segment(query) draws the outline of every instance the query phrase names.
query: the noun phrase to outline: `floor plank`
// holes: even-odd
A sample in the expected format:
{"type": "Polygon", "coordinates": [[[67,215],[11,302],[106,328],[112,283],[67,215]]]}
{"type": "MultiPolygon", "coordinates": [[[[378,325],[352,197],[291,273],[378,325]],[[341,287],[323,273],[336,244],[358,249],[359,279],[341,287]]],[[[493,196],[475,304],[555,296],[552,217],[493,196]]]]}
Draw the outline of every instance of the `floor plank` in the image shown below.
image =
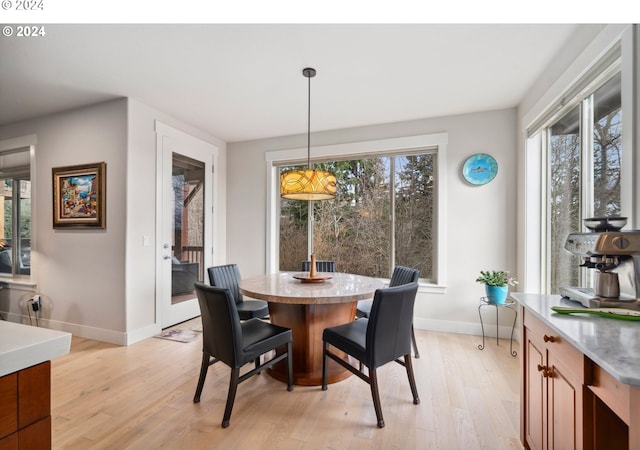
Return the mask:
{"type": "MultiPolygon", "coordinates": [[[[325,392],[319,387],[297,386],[289,393],[284,384],[263,373],[239,385],[230,427],[223,430],[220,424],[224,409],[230,370],[221,363],[211,365],[199,405],[192,403],[200,366],[201,340],[185,343],[153,338],[125,347],[73,337],[70,353],[52,361],[52,444],[54,449],[151,449],[155,448],[288,449],[365,449],[374,448],[397,449],[417,448],[424,449],[519,449],[519,357],[509,356],[509,340],[487,342],[484,350],[477,349],[480,337],[415,330],[421,357],[413,361],[421,404],[414,406],[404,367],[391,363],[379,369],[381,400],[386,427],[378,430],[369,386],[355,376],[332,385],[325,392]]],[[[200,327],[199,318],[177,326],[183,328],[200,327]]]]}

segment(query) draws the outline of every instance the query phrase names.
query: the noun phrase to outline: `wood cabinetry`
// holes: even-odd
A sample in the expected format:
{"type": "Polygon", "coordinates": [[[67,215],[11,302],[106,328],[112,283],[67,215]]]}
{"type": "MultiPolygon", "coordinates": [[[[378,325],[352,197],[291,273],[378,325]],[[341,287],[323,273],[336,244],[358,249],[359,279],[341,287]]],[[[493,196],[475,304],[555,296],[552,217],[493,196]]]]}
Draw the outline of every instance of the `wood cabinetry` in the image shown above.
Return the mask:
{"type": "Polygon", "coordinates": [[[521,435],[523,443],[532,449],[574,449],[583,448],[584,434],[583,424],[584,402],[585,358],[581,353],[533,315],[524,310],[524,333],[521,345],[523,372],[521,395],[522,408],[521,421],[521,435]]]}
{"type": "Polygon", "coordinates": [[[51,362],[46,362],[0,377],[0,450],[9,449],[51,449],[51,444],[50,390],[51,386],[50,375],[51,362]]]}

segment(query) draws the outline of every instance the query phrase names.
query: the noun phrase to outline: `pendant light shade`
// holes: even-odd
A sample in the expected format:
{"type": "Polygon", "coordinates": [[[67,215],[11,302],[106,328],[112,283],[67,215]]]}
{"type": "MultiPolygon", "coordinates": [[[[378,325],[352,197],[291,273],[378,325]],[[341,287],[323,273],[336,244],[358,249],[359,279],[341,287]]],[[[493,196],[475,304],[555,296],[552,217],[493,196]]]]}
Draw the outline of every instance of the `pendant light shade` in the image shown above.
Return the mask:
{"type": "Polygon", "coordinates": [[[308,150],[307,165],[307,169],[297,170],[291,170],[283,173],[281,176],[280,190],[282,198],[297,200],[326,200],[335,198],[336,192],[336,178],[334,174],[326,171],[312,169],[310,163],[310,79],[316,75],[315,69],[311,68],[305,68],[302,73],[309,80],[308,97],[308,135],[307,144],[308,150]]]}

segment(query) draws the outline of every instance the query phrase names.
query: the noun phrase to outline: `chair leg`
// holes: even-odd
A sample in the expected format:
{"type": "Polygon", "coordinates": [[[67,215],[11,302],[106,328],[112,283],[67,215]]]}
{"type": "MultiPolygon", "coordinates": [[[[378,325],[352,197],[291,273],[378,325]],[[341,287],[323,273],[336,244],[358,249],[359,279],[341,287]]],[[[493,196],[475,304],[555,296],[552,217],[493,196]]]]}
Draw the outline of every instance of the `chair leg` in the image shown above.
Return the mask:
{"type": "Polygon", "coordinates": [[[385,425],[382,413],[381,404],[378,387],[377,374],[376,369],[371,369],[370,367],[369,373],[370,385],[373,401],[377,419],[377,424],[379,428],[384,428],[385,425]]]}
{"type": "Polygon", "coordinates": [[[293,388],[293,381],[292,346],[292,342],[288,342],[287,345],[287,385],[288,383],[287,390],[292,392],[293,388]]]}
{"type": "Polygon", "coordinates": [[[412,364],[411,355],[409,354],[404,356],[405,366],[407,373],[413,397],[413,403],[417,405],[420,401],[417,390],[412,364]]]}
{"type": "Polygon", "coordinates": [[[200,374],[198,382],[196,391],[193,399],[193,403],[200,403],[200,397],[202,392],[208,369],[210,356],[207,353],[203,352],[201,367],[200,374]]]}
{"type": "Polygon", "coordinates": [[[326,341],[323,341],[323,355],[322,376],[322,390],[325,391],[327,390],[327,365],[328,361],[327,360],[327,355],[328,345],[326,341]]]}
{"type": "Polygon", "coordinates": [[[230,378],[229,388],[225,410],[222,425],[223,428],[227,428],[230,422],[230,418],[239,382],[240,368],[232,368],[230,378]]]}
{"type": "Polygon", "coordinates": [[[412,323],[411,332],[412,341],[414,352],[415,358],[420,358],[416,339],[414,329],[414,327],[412,323]]]}

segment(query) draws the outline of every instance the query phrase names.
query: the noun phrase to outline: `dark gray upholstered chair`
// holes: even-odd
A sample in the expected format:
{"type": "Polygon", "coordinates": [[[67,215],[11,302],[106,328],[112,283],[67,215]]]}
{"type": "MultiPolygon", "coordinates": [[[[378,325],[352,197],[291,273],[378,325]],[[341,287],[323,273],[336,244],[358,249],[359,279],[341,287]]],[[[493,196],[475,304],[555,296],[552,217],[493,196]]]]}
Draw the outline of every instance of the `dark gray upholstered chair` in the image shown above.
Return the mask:
{"type": "Polygon", "coordinates": [[[414,404],[420,404],[416,386],[411,357],[411,342],[410,329],[413,317],[413,309],[418,286],[417,281],[408,284],[376,290],[368,318],[362,318],[346,324],[324,329],[323,335],[323,356],[322,389],[327,391],[327,370],[328,358],[332,359],[359,377],[370,385],[378,427],[384,428],[384,421],[381,406],[376,369],[394,360],[406,368],[414,404]],[[356,368],[340,355],[331,351],[331,347],[343,352],[359,361],[360,369],[356,368]],[[362,364],[368,368],[368,376],[362,369],[362,364]],[[402,356],[404,361],[399,360],[402,356]]]}
{"type": "Polygon", "coordinates": [[[238,283],[241,279],[240,273],[237,264],[228,264],[226,265],[215,266],[207,268],[210,284],[212,286],[229,289],[235,301],[240,320],[247,320],[253,318],[264,318],[268,317],[268,302],[261,300],[244,300],[243,295],[239,292],[238,283]]]}
{"type": "MultiPolygon", "coordinates": [[[[316,260],[316,268],[317,272],[335,272],[335,262],[330,260],[316,260]]],[[[302,271],[308,272],[310,269],[310,262],[310,260],[302,261],[302,271]]]]}
{"type": "Polygon", "coordinates": [[[238,385],[250,377],[282,360],[287,359],[287,391],[293,390],[292,363],[292,333],[290,329],[282,327],[254,318],[241,322],[230,290],[208,286],[202,283],[196,283],[195,288],[201,312],[203,333],[203,351],[200,374],[193,402],[199,402],[209,366],[220,360],[231,368],[231,373],[227,398],[222,424],[223,429],[228,427],[238,385]],[[286,352],[281,352],[271,359],[260,364],[260,356],[278,348],[286,348],[286,352]],[[255,362],[255,368],[240,376],[240,368],[250,362],[255,362]]]}
{"type": "MultiPolygon", "coordinates": [[[[391,287],[413,282],[417,282],[419,278],[419,270],[402,266],[395,266],[389,285],[391,287]]],[[[365,318],[369,317],[372,305],[372,300],[362,300],[357,303],[356,317],[365,318]]],[[[412,322],[411,327],[411,335],[415,358],[420,358],[417,343],[415,336],[414,328],[412,322]]]]}

